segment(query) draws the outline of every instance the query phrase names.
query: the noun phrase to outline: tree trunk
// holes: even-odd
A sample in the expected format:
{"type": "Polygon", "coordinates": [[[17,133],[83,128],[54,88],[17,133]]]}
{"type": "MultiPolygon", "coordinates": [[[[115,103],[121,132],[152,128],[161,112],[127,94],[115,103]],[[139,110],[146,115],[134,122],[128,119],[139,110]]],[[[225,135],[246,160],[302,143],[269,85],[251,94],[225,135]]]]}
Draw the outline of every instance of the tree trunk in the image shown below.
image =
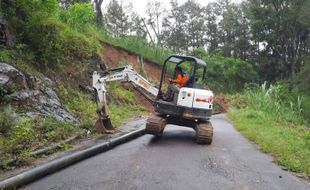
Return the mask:
{"type": "Polygon", "coordinates": [[[97,26],[102,26],[103,22],[103,16],[101,8],[103,1],[104,0],[94,0],[95,4],[96,12],[96,22],[97,26]]]}

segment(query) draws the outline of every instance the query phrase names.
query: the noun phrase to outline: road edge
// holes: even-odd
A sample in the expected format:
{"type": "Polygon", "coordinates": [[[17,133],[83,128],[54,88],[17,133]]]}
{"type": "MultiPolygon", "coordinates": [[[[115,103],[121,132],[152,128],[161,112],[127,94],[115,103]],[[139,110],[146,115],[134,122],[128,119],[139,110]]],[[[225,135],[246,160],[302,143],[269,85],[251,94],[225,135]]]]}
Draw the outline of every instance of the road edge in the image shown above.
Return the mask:
{"type": "Polygon", "coordinates": [[[119,145],[139,137],[145,134],[144,128],[142,128],[113,139],[109,140],[106,142],[95,145],[84,150],[78,151],[60,158],[54,160],[26,171],[2,181],[0,181],[0,189],[6,190],[7,189],[15,189],[23,185],[24,185],[60,170],[66,167],[93,156],[111,149],[119,145]]]}

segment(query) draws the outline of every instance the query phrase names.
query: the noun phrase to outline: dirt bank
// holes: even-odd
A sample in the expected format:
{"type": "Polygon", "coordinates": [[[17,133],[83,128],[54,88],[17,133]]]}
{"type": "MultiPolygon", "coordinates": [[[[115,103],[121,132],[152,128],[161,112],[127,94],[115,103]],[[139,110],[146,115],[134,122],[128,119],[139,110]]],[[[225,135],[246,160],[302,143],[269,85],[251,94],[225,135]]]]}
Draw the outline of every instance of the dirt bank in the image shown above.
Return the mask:
{"type": "Polygon", "coordinates": [[[121,64],[120,63],[124,61],[128,64],[132,65],[138,73],[141,69],[142,65],[144,65],[144,72],[146,76],[149,80],[156,81],[158,81],[161,75],[161,72],[162,68],[158,64],[151,62],[147,60],[144,60],[143,63],[139,62],[139,55],[135,54],[124,49],[119,47],[113,46],[109,44],[104,43],[103,46],[103,50],[104,58],[106,63],[109,68],[117,67],[121,64]]]}

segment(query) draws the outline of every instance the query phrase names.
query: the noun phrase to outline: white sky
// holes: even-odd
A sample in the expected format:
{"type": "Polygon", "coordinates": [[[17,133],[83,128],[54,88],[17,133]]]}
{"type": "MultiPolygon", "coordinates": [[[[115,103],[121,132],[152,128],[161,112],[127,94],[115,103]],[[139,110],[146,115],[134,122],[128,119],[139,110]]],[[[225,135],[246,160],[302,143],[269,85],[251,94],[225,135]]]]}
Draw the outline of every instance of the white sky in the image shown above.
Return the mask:
{"type": "MultiPolygon", "coordinates": [[[[122,0],[126,3],[127,2],[131,2],[133,6],[133,11],[138,13],[140,16],[144,16],[145,15],[146,7],[147,3],[149,0],[122,0]]],[[[203,6],[205,6],[209,3],[211,2],[215,2],[217,0],[195,0],[195,1],[203,6]]],[[[161,3],[168,9],[170,9],[170,0],[160,0],[161,3]]],[[[104,10],[106,6],[110,1],[109,0],[105,0],[103,4],[104,4],[103,7],[104,7],[103,9],[104,13],[106,11],[104,10]]],[[[182,4],[188,0],[177,0],[179,4],[182,4]]],[[[232,2],[239,3],[243,1],[244,0],[231,0],[232,2]]],[[[151,1],[153,0],[150,0],[151,1]]]]}

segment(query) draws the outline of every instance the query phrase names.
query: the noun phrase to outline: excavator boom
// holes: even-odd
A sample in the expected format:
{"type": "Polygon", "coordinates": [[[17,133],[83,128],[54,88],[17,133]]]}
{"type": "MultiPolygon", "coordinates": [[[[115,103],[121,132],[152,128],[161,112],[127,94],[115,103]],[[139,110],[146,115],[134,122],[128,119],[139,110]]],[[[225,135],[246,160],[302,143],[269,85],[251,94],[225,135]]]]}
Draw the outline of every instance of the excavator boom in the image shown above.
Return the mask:
{"type": "Polygon", "coordinates": [[[151,100],[151,98],[147,95],[149,94],[155,97],[158,95],[158,89],[153,85],[146,79],[135,71],[131,65],[127,65],[127,66],[119,68],[110,69],[106,71],[103,77],[96,71],[94,71],[93,76],[93,87],[96,92],[99,105],[101,105],[101,108],[97,110],[99,118],[96,123],[96,127],[100,132],[107,133],[111,133],[114,131],[114,127],[112,125],[108,112],[108,106],[106,96],[107,89],[106,87],[106,83],[115,81],[126,82],[131,83],[140,93],[146,97],[146,99],[151,100]]]}

